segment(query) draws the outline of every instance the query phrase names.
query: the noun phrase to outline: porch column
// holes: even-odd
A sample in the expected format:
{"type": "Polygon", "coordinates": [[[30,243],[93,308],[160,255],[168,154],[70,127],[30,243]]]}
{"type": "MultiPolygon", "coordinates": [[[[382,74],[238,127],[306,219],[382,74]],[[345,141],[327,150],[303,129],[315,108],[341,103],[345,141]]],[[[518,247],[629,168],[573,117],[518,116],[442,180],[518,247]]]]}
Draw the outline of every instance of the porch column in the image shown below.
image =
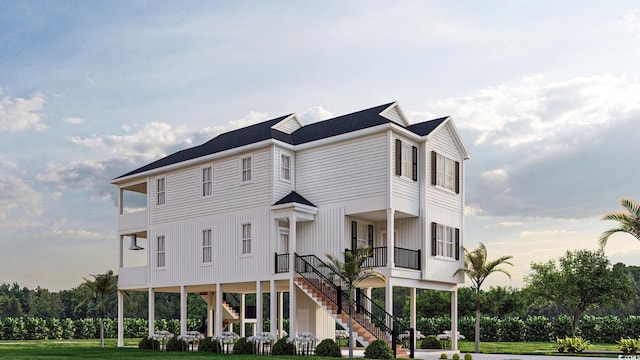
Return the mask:
{"type": "Polygon", "coordinates": [[[150,336],[154,334],[155,332],[155,293],[154,288],[150,287],[148,290],[148,335],[150,336]]]}
{"type": "MultiPolygon", "coordinates": [[[[416,315],[416,292],[417,294],[416,288],[410,288],[410,328],[414,329],[415,332],[416,328],[417,322],[416,315]]],[[[414,350],[416,347],[416,339],[415,335],[413,340],[414,340],[413,344],[414,350]]]]}
{"type": "Polygon", "coordinates": [[[290,275],[289,294],[290,297],[289,302],[289,336],[296,336],[297,332],[297,321],[296,314],[297,310],[296,291],[296,285],[294,282],[294,277],[296,276],[295,267],[295,259],[297,236],[296,231],[297,233],[296,226],[297,218],[295,214],[291,214],[289,226],[290,227],[289,256],[289,271],[290,275]]]}
{"type": "Polygon", "coordinates": [[[284,292],[279,292],[278,295],[278,337],[281,338],[284,336],[284,326],[283,328],[284,321],[283,323],[284,317],[284,292]]]}
{"type": "Polygon", "coordinates": [[[124,267],[123,251],[123,246],[124,236],[122,235],[119,236],[120,242],[119,240],[118,255],[118,267],[119,269],[124,267]]]}
{"type": "MultiPolygon", "coordinates": [[[[367,311],[368,314],[371,314],[371,302],[369,301],[364,301],[365,305],[364,306],[367,311]]],[[[365,288],[364,291],[366,296],[370,299],[371,299],[371,288],[365,288]]],[[[370,317],[369,320],[371,320],[370,317]]]]}
{"type": "Polygon", "coordinates": [[[278,324],[277,315],[278,293],[277,295],[275,280],[271,279],[270,282],[270,297],[269,295],[270,303],[269,301],[270,309],[269,319],[270,321],[270,334],[277,336],[277,326],[278,324]]]}
{"type": "Polygon", "coordinates": [[[207,292],[207,334],[205,334],[209,337],[213,336],[214,320],[214,304],[215,298],[214,300],[213,292],[207,292]]]}
{"type": "Polygon", "coordinates": [[[452,350],[458,350],[458,306],[457,285],[451,292],[451,335],[452,333],[451,342],[452,350]]]}
{"type": "Polygon", "coordinates": [[[395,245],[394,232],[395,226],[394,222],[395,210],[390,207],[387,211],[387,267],[392,268],[394,267],[394,253],[395,245]]]}
{"type": "MultiPolygon", "coordinates": [[[[385,311],[390,314],[393,315],[393,288],[392,283],[390,278],[388,278],[385,287],[385,311]]],[[[394,325],[391,323],[386,325],[391,327],[394,325]]]]}
{"type": "Polygon", "coordinates": [[[259,279],[256,283],[256,332],[255,334],[263,332],[263,302],[262,283],[259,279]]]}
{"type": "Polygon", "coordinates": [[[216,298],[215,301],[215,314],[214,319],[215,323],[214,330],[215,328],[214,334],[217,336],[221,335],[222,331],[223,318],[222,313],[222,306],[223,298],[222,287],[220,283],[217,283],[215,293],[216,298]]]}
{"type": "Polygon", "coordinates": [[[117,298],[118,304],[118,323],[117,346],[119,347],[124,347],[124,315],[123,311],[124,303],[124,291],[118,290],[117,294],[118,294],[117,298]]]}
{"type": "Polygon", "coordinates": [[[182,285],[180,287],[180,327],[181,335],[186,335],[187,327],[187,295],[186,286],[182,285]]]}
{"type": "Polygon", "coordinates": [[[245,328],[245,318],[246,314],[245,307],[245,295],[243,292],[240,297],[240,337],[245,337],[246,333],[245,328]]]}

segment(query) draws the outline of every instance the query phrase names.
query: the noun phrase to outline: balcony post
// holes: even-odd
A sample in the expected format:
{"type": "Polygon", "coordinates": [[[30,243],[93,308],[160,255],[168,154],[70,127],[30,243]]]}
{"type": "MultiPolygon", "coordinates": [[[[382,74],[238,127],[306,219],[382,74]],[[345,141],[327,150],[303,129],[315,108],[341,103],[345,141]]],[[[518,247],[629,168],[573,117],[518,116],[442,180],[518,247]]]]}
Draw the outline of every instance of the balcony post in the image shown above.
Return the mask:
{"type": "Polygon", "coordinates": [[[395,253],[394,255],[395,245],[394,233],[395,227],[394,220],[395,214],[395,210],[390,207],[387,211],[387,265],[390,269],[394,267],[394,263],[395,253]]]}

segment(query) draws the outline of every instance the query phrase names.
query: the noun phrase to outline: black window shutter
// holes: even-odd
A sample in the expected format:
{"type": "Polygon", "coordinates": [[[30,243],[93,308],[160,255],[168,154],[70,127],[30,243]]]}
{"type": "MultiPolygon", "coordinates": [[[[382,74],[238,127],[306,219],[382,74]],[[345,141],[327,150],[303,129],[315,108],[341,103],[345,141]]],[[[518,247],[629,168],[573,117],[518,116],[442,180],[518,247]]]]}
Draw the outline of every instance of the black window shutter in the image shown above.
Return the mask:
{"type": "Polygon", "coordinates": [[[371,250],[374,246],[374,226],[372,225],[368,225],[368,245],[371,250]]]}
{"type": "Polygon", "coordinates": [[[436,256],[437,254],[437,247],[436,249],[437,243],[437,233],[436,235],[437,229],[437,224],[434,222],[432,222],[431,225],[431,252],[432,256],[436,256]]]}
{"type": "Polygon", "coordinates": [[[458,260],[460,259],[460,229],[456,228],[455,231],[455,259],[458,260]]]}
{"type": "Polygon", "coordinates": [[[456,194],[459,194],[460,192],[460,163],[456,161],[455,164],[455,190],[456,194]]]}
{"type": "Polygon", "coordinates": [[[400,139],[396,139],[395,144],[395,174],[398,175],[402,175],[402,143],[400,139]]]}
{"type": "Polygon", "coordinates": [[[434,150],[431,153],[431,185],[436,185],[437,179],[436,180],[437,172],[437,154],[434,150]]]}
{"type": "Polygon", "coordinates": [[[412,177],[413,181],[417,181],[418,179],[418,151],[417,147],[413,146],[412,149],[412,177]]]}
{"type": "Polygon", "coordinates": [[[358,226],[356,221],[352,221],[351,224],[351,250],[356,250],[357,248],[357,230],[358,226]]]}

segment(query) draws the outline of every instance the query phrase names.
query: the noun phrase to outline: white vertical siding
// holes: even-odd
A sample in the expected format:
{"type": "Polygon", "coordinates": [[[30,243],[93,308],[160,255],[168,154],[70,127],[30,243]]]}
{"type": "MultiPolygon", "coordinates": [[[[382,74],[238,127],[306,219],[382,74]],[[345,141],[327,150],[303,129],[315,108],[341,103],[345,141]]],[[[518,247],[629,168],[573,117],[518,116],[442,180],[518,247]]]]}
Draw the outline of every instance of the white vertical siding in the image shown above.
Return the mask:
{"type": "Polygon", "coordinates": [[[297,223],[297,228],[298,232],[297,239],[297,251],[299,255],[314,254],[324,260],[327,253],[336,256],[342,253],[347,246],[349,240],[345,238],[345,232],[347,228],[344,208],[320,208],[318,213],[313,221],[297,223]]]}
{"type": "Polygon", "coordinates": [[[296,188],[299,193],[317,205],[336,202],[343,202],[387,195],[387,177],[388,171],[387,162],[389,158],[386,133],[379,133],[334,144],[297,151],[296,158],[296,188]]]}
{"type": "Polygon", "coordinates": [[[296,287],[297,303],[298,309],[297,313],[298,329],[299,332],[311,332],[317,339],[335,338],[335,320],[323,309],[302,291],[296,287]]]}

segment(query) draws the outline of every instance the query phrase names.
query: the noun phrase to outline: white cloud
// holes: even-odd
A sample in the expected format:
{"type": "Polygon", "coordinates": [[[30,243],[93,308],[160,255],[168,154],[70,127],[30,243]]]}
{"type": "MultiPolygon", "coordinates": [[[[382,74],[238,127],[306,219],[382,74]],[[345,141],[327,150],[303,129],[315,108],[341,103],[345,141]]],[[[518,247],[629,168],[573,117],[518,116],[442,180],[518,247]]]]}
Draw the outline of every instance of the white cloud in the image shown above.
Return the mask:
{"type": "Polygon", "coordinates": [[[104,235],[99,233],[81,229],[79,230],[70,229],[66,230],[58,229],[57,228],[50,231],[45,232],[45,235],[54,237],[67,238],[76,238],[94,240],[100,240],[106,238],[104,235]]]}
{"type": "Polygon", "coordinates": [[[75,117],[66,117],[68,118],[63,118],[62,120],[67,123],[76,125],[79,124],[81,124],[85,121],[81,118],[75,117]]]}
{"type": "Polygon", "coordinates": [[[43,94],[37,93],[31,99],[19,98],[13,98],[7,96],[0,98],[0,132],[15,132],[30,129],[38,131],[44,130],[48,127],[42,123],[44,116],[42,112],[45,102],[45,98],[43,94]]]}
{"type": "Polygon", "coordinates": [[[58,200],[62,198],[62,193],[60,192],[52,192],[49,196],[50,199],[53,200],[58,200]]]}
{"type": "Polygon", "coordinates": [[[556,229],[549,229],[547,230],[526,231],[522,231],[520,234],[521,237],[531,237],[546,236],[544,237],[551,236],[564,236],[568,234],[574,234],[577,232],[572,230],[556,229]]]}
{"type": "Polygon", "coordinates": [[[514,221],[506,221],[498,223],[500,226],[509,228],[512,227],[517,227],[522,225],[522,222],[514,221]]]}
{"type": "Polygon", "coordinates": [[[320,106],[316,106],[309,109],[301,114],[301,120],[303,124],[308,124],[332,118],[334,116],[332,112],[320,106]]]}
{"type": "Polygon", "coordinates": [[[17,168],[17,163],[14,161],[5,159],[4,156],[0,155],[0,168],[13,169],[17,168]]]}
{"type": "Polygon", "coordinates": [[[4,175],[0,172],[0,227],[17,227],[40,226],[39,219],[44,211],[41,202],[41,195],[32,186],[21,179],[10,175],[4,175]]]}
{"type": "Polygon", "coordinates": [[[632,8],[626,10],[622,23],[625,29],[630,32],[640,32],[640,8],[632,8]]]}

